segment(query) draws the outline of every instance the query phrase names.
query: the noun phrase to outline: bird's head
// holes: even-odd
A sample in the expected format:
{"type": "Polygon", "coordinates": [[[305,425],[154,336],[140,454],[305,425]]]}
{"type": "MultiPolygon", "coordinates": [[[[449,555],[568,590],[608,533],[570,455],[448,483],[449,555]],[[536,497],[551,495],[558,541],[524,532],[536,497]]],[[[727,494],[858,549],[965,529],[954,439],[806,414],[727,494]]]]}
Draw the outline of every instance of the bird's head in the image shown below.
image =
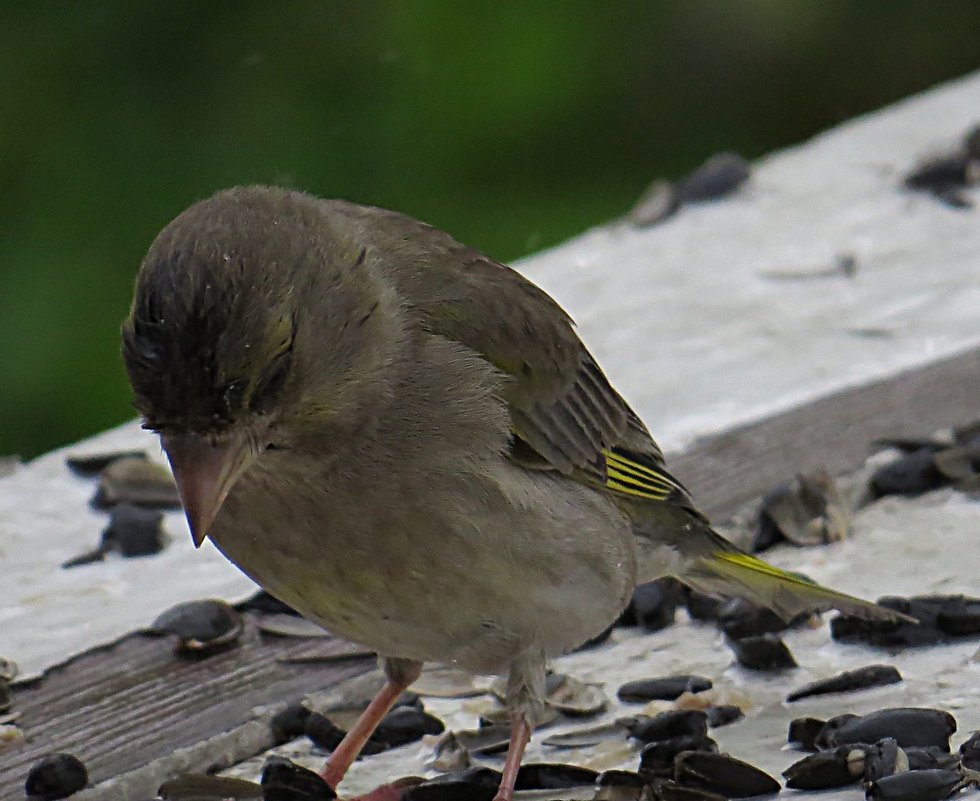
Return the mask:
{"type": "Polygon", "coordinates": [[[323,441],[359,426],[372,393],[382,391],[386,346],[391,337],[384,292],[365,266],[365,251],[345,233],[335,229],[321,202],[305,194],[272,188],[251,187],[228,190],[188,208],[162,231],[151,246],[138,275],[132,307],[122,331],[124,362],[144,426],[158,432],[172,467],[195,543],[200,546],[233,484],[271,449],[287,450],[313,437],[323,441]]]}

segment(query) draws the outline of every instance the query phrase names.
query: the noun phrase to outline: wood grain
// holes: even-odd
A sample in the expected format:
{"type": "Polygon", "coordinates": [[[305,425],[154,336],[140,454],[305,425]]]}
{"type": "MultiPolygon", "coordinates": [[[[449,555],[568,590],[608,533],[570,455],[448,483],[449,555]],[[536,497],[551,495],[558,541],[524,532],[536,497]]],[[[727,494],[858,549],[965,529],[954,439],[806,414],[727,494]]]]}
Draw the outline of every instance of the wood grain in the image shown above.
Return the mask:
{"type": "MultiPolygon", "coordinates": [[[[44,754],[56,751],[72,752],[86,763],[92,785],[131,771],[256,719],[262,706],[277,707],[375,668],[375,660],[361,648],[340,640],[268,638],[249,626],[239,646],[206,657],[188,658],[175,655],[173,640],[132,634],[111,645],[90,651],[51,671],[31,686],[15,688],[14,700],[17,722],[29,738],[24,744],[0,754],[0,800],[23,801],[23,784],[30,766],[44,754]],[[346,661],[285,664],[281,659],[311,654],[361,654],[346,661]]],[[[244,750],[229,742],[222,753],[202,753],[183,764],[183,772],[207,772],[253,755],[273,745],[267,725],[258,738],[251,731],[244,750]]],[[[133,785],[131,798],[152,798],[160,782],[149,773],[152,782],[133,785]]]]}
{"type": "Polygon", "coordinates": [[[687,485],[699,506],[714,520],[722,521],[751,500],[800,473],[823,468],[836,475],[858,468],[872,451],[872,441],[883,437],[928,436],[942,428],[964,425],[980,419],[980,346],[924,366],[832,394],[772,416],[696,441],[687,451],[667,456],[671,472],[687,485]]]}

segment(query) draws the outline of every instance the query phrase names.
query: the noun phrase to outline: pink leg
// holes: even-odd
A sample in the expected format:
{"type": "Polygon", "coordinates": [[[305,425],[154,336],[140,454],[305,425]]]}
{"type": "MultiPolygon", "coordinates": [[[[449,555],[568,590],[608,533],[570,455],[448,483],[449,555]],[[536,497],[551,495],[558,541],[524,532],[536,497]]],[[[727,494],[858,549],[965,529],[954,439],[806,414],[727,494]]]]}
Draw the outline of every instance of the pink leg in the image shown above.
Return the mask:
{"type": "Polygon", "coordinates": [[[520,768],[525,749],[530,739],[532,730],[525,714],[521,713],[515,713],[512,722],[511,736],[503,769],[501,782],[496,795],[493,801],[512,801],[517,775],[520,768]]]}
{"type": "Polygon", "coordinates": [[[367,707],[330,756],[320,772],[321,777],[335,790],[351,765],[356,759],[382,719],[394,705],[399,697],[418,676],[421,668],[421,664],[398,660],[389,660],[385,665],[388,680],[367,707]]]}

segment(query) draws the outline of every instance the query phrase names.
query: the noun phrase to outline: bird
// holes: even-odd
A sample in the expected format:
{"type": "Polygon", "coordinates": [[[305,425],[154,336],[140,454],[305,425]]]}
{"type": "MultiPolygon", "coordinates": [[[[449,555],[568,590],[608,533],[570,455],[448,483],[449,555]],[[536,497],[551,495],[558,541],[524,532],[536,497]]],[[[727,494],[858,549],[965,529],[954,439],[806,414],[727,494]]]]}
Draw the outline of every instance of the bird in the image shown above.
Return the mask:
{"type": "Polygon", "coordinates": [[[802,612],[835,609],[870,619],[895,619],[897,613],[775,568],[734,546],[713,529],[683,484],[668,471],[663,453],[638,415],[611,385],[559,303],[521,274],[427,224],[397,212],[271,186],[240,186],[198,201],[163,227],[139,267],[130,314],[122,325],[122,358],[144,427],[158,433],[172,469],[195,546],[208,539],[250,578],[313,622],[377,652],[386,683],[327,760],[320,776],[335,790],[375,728],[429,661],[480,674],[504,674],[511,735],[496,800],[510,801],[526,745],[541,714],[547,662],[603,632],[625,608],[637,584],[670,575],[707,593],[747,597],[788,619],[802,612]]]}

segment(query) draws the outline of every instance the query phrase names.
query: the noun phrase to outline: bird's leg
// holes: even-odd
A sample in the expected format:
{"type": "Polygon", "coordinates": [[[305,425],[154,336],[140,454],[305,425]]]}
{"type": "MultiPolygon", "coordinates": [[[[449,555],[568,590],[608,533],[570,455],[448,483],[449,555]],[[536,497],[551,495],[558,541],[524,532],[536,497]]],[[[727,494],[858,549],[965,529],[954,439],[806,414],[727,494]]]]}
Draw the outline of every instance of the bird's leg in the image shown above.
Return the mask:
{"type": "Polygon", "coordinates": [[[526,747],[531,737],[535,722],[539,719],[542,710],[545,681],[545,656],[539,652],[529,652],[522,655],[512,662],[508,680],[506,699],[511,718],[511,734],[502,774],[502,778],[494,801],[512,801],[518,773],[526,747]]]}
{"type": "Polygon", "coordinates": [[[520,712],[512,715],[511,735],[502,774],[502,778],[494,801],[512,801],[516,781],[525,749],[531,737],[532,727],[525,714],[520,712]]]}
{"type": "Polygon", "coordinates": [[[351,765],[356,759],[382,719],[394,705],[399,697],[418,677],[423,664],[414,660],[382,658],[382,666],[387,678],[386,684],[380,690],[331,754],[320,773],[321,777],[335,790],[351,765]]]}

